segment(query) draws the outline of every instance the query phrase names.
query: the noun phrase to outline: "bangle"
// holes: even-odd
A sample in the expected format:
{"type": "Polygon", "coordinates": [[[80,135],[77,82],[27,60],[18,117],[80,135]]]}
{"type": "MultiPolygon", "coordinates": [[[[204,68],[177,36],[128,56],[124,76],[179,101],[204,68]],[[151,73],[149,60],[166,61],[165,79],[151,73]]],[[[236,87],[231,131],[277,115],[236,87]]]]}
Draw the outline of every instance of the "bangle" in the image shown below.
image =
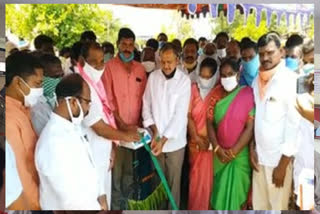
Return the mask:
{"type": "Polygon", "coordinates": [[[220,147],[221,146],[217,145],[214,150],[214,153],[216,153],[220,147]]]}
{"type": "Polygon", "coordinates": [[[232,150],[230,148],[230,152],[233,158],[235,158],[235,156],[232,150]]]}

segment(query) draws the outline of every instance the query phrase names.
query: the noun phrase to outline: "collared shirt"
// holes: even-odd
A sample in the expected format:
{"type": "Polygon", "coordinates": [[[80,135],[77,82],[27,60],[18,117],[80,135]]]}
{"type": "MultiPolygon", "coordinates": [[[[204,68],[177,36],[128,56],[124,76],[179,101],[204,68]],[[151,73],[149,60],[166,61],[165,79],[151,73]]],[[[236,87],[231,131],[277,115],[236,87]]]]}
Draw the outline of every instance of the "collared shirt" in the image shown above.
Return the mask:
{"type": "Polygon", "coordinates": [[[191,93],[191,82],[187,75],[177,68],[176,72],[173,78],[167,80],[161,70],[154,71],[149,77],[145,93],[143,99],[143,111],[144,127],[148,127],[151,125],[155,124],[158,129],[160,137],[166,136],[169,140],[164,144],[163,152],[171,152],[176,151],[182,148],[186,145],[187,117],[191,93]]]}
{"type": "Polygon", "coordinates": [[[259,76],[253,81],[253,85],[256,107],[255,131],[256,147],[258,155],[259,164],[266,166],[273,167],[277,166],[282,155],[290,157],[296,154],[298,145],[297,138],[299,123],[301,117],[295,108],[296,98],[296,75],[287,68],[281,65],[268,83],[264,96],[261,100],[260,93],[260,87],[258,86],[259,76]]]}
{"type": "Polygon", "coordinates": [[[143,66],[139,62],[132,61],[130,67],[130,72],[127,71],[124,64],[118,56],[106,62],[106,67],[103,75],[102,80],[106,89],[107,94],[111,110],[113,111],[118,110],[120,116],[124,122],[130,125],[138,125],[141,118],[142,102],[142,97],[145,89],[147,78],[145,70],[143,66]]]}
{"type": "Polygon", "coordinates": [[[189,76],[190,79],[192,83],[197,81],[199,75],[200,69],[200,65],[199,61],[193,71],[189,73],[189,71],[185,67],[182,62],[180,63],[182,64],[178,65],[178,69],[182,70],[187,76],[189,76]]]}
{"type": "Polygon", "coordinates": [[[23,191],[31,207],[24,207],[20,209],[31,209],[35,207],[39,208],[39,191],[38,187],[39,181],[38,175],[35,167],[34,160],[34,153],[37,140],[37,136],[33,128],[31,121],[30,112],[29,108],[24,107],[21,102],[13,98],[6,96],[6,137],[14,153],[16,160],[17,168],[21,182],[23,187],[23,191]]]}
{"type": "Polygon", "coordinates": [[[47,99],[43,96],[41,96],[37,104],[31,108],[31,116],[32,124],[38,136],[40,135],[42,130],[45,126],[49,120],[52,112],[52,110],[50,106],[47,102],[47,99]]]}
{"type": "Polygon", "coordinates": [[[49,210],[97,210],[101,207],[98,202],[99,190],[97,174],[94,162],[88,142],[82,131],[78,129],[69,121],[52,112],[50,119],[41,134],[36,148],[35,159],[37,169],[39,173],[40,181],[40,202],[42,209],[49,210]]]}
{"type": "Polygon", "coordinates": [[[6,198],[5,196],[6,202],[6,207],[10,206],[14,201],[18,199],[18,198],[22,192],[23,191],[21,182],[18,175],[15,157],[10,145],[6,140],[5,146],[6,146],[6,173],[6,189],[5,187],[6,193],[6,198]]]}

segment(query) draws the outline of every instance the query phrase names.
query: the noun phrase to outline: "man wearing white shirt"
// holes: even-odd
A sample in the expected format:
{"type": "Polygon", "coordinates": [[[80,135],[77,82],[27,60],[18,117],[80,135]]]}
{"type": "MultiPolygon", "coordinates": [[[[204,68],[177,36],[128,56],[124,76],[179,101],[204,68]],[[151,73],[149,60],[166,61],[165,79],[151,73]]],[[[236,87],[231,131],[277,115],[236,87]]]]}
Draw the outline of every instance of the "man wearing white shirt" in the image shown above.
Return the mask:
{"type": "Polygon", "coordinates": [[[287,69],[283,60],[281,60],[282,55],[280,39],[276,33],[268,33],[260,38],[258,42],[259,54],[261,64],[258,75],[254,81],[253,85],[256,107],[255,133],[256,147],[254,150],[254,145],[251,145],[251,161],[254,168],[253,177],[253,208],[256,210],[287,210],[292,186],[292,157],[297,153],[297,136],[300,116],[295,108],[296,98],[296,77],[291,71],[287,69]]]}
{"type": "Polygon", "coordinates": [[[103,207],[97,202],[100,195],[99,191],[98,178],[93,158],[87,138],[83,133],[81,123],[83,119],[88,113],[91,101],[90,90],[87,83],[77,74],[72,74],[63,78],[56,88],[56,92],[58,103],[47,124],[43,130],[36,146],[35,157],[35,162],[40,180],[40,205],[43,210],[99,210],[103,207]]]}
{"type": "Polygon", "coordinates": [[[190,77],[191,82],[195,82],[197,79],[198,74],[199,76],[199,66],[200,64],[197,59],[198,57],[198,50],[199,48],[197,40],[196,40],[192,38],[188,38],[184,43],[182,53],[182,63],[177,67],[190,77]]]}
{"type": "Polygon", "coordinates": [[[160,50],[161,64],[161,69],[154,71],[149,77],[143,99],[143,123],[145,127],[150,127],[153,132],[153,137],[151,145],[152,153],[159,158],[161,167],[164,172],[177,205],[179,207],[180,197],[180,187],[181,173],[186,143],[187,125],[187,117],[189,104],[191,93],[191,81],[185,73],[176,67],[178,63],[178,55],[174,46],[170,43],[168,43],[160,50]]]}
{"type": "Polygon", "coordinates": [[[104,56],[102,47],[97,43],[90,42],[83,45],[81,52],[81,59],[77,69],[89,86],[91,94],[92,103],[88,114],[84,119],[83,125],[87,126],[90,139],[90,145],[92,150],[95,163],[98,171],[99,179],[100,193],[104,196],[100,199],[105,202],[106,198],[109,209],[111,206],[111,169],[113,166],[115,154],[115,145],[112,145],[112,141],[119,141],[128,142],[139,141],[140,137],[136,131],[127,131],[117,130],[112,112],[110,109],[104,87],[101,78],[104,71],[104,56]]]}

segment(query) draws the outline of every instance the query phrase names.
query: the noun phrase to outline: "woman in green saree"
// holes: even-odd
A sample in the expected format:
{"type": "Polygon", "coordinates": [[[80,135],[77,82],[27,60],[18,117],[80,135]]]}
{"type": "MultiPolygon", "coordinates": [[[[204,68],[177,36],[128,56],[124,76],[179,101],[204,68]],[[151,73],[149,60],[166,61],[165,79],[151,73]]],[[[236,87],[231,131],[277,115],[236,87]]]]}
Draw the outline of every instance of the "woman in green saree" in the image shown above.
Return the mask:
{"type": "Polygon", "coordinates": [[[248,144],[253,139],[254,117],[255,112],[253,91],[252,88],[239,86],[239,66],[235,61],[227,60],[222,63],[220,67],[221,83],[225,91],[224,97],[215,103],[212,103],[208,110],[213,112],[213,117],[208,117],[207,121],[208,133],[210,141],[213,145],[215,155],[213,160],[214,170],[214,183],[210,202],[212,209],[219,210],[241,210],[246,203],[251,181],[251,169],[249,161],[249,153],[248,144]]]}

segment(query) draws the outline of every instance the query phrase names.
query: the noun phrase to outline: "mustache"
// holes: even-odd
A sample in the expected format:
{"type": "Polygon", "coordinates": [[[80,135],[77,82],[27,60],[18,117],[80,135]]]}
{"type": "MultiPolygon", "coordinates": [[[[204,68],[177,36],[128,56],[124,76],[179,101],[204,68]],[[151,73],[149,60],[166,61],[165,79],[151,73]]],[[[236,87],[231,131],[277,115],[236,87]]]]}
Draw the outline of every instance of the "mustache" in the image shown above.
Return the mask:
{"type": "Polygon", "coordinates": [[[262,64],[271,63],[270,61],[263,61],[262,64]]]}
{"type": "Polygon", "coordinates": [[[127,54],[131,54],[131,52],[129,51],[123,51],[123,53],[127,54]]]}

